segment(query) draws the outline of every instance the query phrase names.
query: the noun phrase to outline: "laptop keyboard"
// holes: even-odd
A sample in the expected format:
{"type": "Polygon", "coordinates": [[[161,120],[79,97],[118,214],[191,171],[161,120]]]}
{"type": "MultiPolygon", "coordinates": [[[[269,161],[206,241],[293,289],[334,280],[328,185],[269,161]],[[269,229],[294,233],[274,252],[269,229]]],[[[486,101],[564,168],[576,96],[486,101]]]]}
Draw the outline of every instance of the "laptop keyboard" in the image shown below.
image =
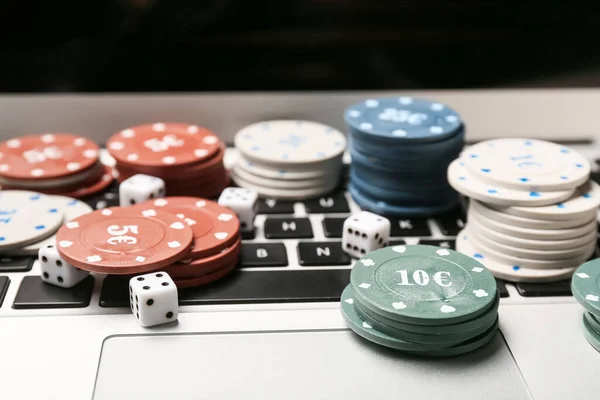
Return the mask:
{"type": "MultiPolygon", "coordinates": [[[[343,289],[348,283],[352,259],[341,249],[343,222],[356,208],[342,190],[320,198],[301,202],[261,199],[258,205],[257,230],[243,233],[243,242],[238,270],[225,279],[210,285],[180,290],[180,305],[186,305],[279,303],[318,302],[337,302],[343,289]]],[[[35,259],[31,257],[1,257],[0,262],[0,310],[10,307],[16,310],[33,309],[85,308],[89,306],[94,290],[99,290],[98,305],[100,310],[128,308],[127,277],[111,276],[101,279],[88,278],[72,289],[64,289],[44,284],[32,269],[35,259]],[[6,299],[9,285],[19,284],[13,298],[6,299]],[[11,275],[24,274],[23,279],[10,279],[11,275]]],[[[464,227],[465,217],[462,207],[432,219],[420,218],[393,218],[390,245],[418,243],[450,248],[454,248],[456,234],[464,227]]],[[[501,297],[506,298],[516,294],[523,298],[571,296],[570,281],[547,283],[507,283],[497,280],[501,297]]],[[[84,200],[94,209],[118,206],[118,187],[114,183],[106,192],[84,200]]],[[[600,180],[600,174],[594,173],[591,179],[600,180]]]]}

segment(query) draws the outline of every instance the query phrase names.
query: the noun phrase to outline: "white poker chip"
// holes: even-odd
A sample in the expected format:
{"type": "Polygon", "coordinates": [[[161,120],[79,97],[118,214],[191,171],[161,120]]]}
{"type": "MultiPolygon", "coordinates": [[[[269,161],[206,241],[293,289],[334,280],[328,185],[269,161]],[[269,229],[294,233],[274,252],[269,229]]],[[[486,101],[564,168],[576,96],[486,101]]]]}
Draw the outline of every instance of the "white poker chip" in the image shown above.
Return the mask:
{"type": "Polygon", "coordinates": [[[597,232],[595,229],[584,235],[576,238],[559,240],[540,240],[526,239],[513,236],[498,232],[474,220],[467,223],[470,231],[478,235],[484,236],[499,243],[509,246],[527,249],[544,251],[561,250],[571,249],[585,245],[596,240],[597,232]]]}
{"type": "Polygon", "coordinates": [[[555,221],[570,220],[590,215],[595,215],[598,211],[598,207],[600,207],[600,185],[595,182],[590,180],[579,187],[571,197],[560,203],[538,207],[521,207],[517,206],[503,207],[491,206],[498,210],[508,214],[528,218],[536,218],[555,221]]]}
{"type": "Polygon", "coordinates": [[[299,200],[319,197],[332,191],[339,185],[339,179],[337,179],[327,182],[327,184],[319,187],[299,189],[277,189],[258,185],[251,183],[237,175],[234,170],[230,170],[231,176],[235,183],[244,188],[255,190],[260,196],[278,199],[288,199],[299,200]]]}
{"type": "Polygon", "coordinates": [[[492,230],[512,236],[526,239],[539,240],[550,239],[555,240],[576,238],[585,235],[594,230],[597,230],[597,223],[595,220],[579,227],[560,229],[533,229],[514,226],[502,223],[489,218],[480,213],[476,208],[470,207],[468,211],[468,221],[477,221],[481,224],[487,226],[492,230]]]}
{"type": "Polygon", "coordinates": [[[312,164],[308,167],[296,166],[276,167],[249,160],[240,155],[234,165],[236,167],[243,170],[248,173],[259,177],[275,179],[300,180],[321,178],[331,175],[342,168],[342,163],[341,156],[325,162],[321,163],[312,164]]]}
{"type": "Polygon", "coordinates": [[[57,231],[63,221],[63,215],[45,195],[34,192],[14,190],[9,190],[5,191],[0,191],[0,250],[4,251],[11,248],[20,247],[36,242],[48,237],[57,231]]]}
{"type": "Polygon", "coordinates": [[[569,279],[579,265],[565,265],[564,268],[552,269],[531,269],[496,261],[488,257],[481,249],[477,249],[470,240],[468,233],[463,230],[457,235],[456,247],[457,251],[469,256],[480,262],[489,269],[495,277],[514,282],[551,282],[569,279]]]}
{"type": "Polygon", "coordinates": [[[234,141],[236,148],[248,159],[264,163],[284,166],[292,164],[306,164],[323,162],[341,156],[345,150],[347,142],[344,134],[331,127],[316,122],[291,120],[272,120],[258,123],[245,127],[236,134],[234,141]]]}
{"type": "Polygon", "coordinates": [[[477,235],[468,235],[469,231],[466,231],[471,244],[474,248],[479,250],[483,253],[490,259],[499,262],[528,269],[559,269],[565,266],[577,266],[588,260],[593,254],[595,250],[595,246],[587,247],[585,252],[570,258],[549,260],[531,259],[524,258],[511,255],[494,250],[485,245],[480,239],[481,236],[477,235]]]}
{"type": "Polygon", "coordinates": [[[499,206],[496,210],[493,205],[489,206],[484,203],[479,202],[475,200],[471,200],[470,205],[481,214],[498,222],[517,227],[536,229],[556,229],[573,228],[587,224],[596,219],[597,212],[593,210],[586,215],[580,217],[567,220],[548,220],[532,218],[528,218],[510,214],[503,212],[503,207],[499,206]]]}
{"type": "Polygon", "coordinates": [[[597,242],[593,239],[585,245],[568,249],[558,250],[551,249],[545,250],[535,250],[506,245],[492,239],[483,234],[471,229],[472,225],[467,225],[466,230],[467,234],[475,238],[477,242],[493,251],[513,257],[535,260],[546,260],[561,261],[576,258],[594,251],[597,242]]]}
{"type": "MultiPolygon", "coordinates": [[[[58,209],[63,214],[63,222],[65,223],[85,214],[92,212],[93,210],[90,206],[83,202],[69,197],[56,195],[48,195],[48,204],[52,204],[54,208],[58,209]]],[[[38,255],[39,249],[51,245],[55,245],[55,236],[54,234],[43,240],[24,247],[7,251],[7,254],[16,256],[31,255],[38,255]]]]}
{"type": "Polygon", "coordinates": [[[506,206],[542,206],[559,203],[567,199],[573,195],[574,190],[568,190],[549,192],[524,191],[505,188],[495,185],[491,185],[482,181],[468,170],[461,159],[456,159],[450,164],[447,174],[448,181],[453,188],[464,195],[487,203],[506,206]]]}
{"type": "Polygon", "coordinates": [[[238,167],[234,167],[231,171],[238,177],[252,184],[269,188],[278,189],[308,189],[318,187],[326,186],[333,180],[339,180],[340,173],[339,169],[336,175],[322,177],[317,179],[291,180],[284,179],[266,178],[254,175],[238,167]]]}
{"type": "Polygon", "coordinates": [[[524,139],[497,139],[481,142],[472,146],[463,152],[461,158],[469,171],[481,180],[490,184],[517,190],[542,192],[574,189],[589,179],[591,168],[589,161],[582,155],[564,146],[542,140],[524,139]]]}

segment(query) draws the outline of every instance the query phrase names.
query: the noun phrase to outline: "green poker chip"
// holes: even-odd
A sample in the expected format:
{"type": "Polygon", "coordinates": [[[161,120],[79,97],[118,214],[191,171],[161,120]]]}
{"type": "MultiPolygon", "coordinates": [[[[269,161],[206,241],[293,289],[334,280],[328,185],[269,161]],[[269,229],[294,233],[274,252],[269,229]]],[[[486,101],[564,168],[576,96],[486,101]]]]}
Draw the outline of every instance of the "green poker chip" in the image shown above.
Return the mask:
{"type": "Polygon", "coordinates": [[[589,312],[595,316],[600,318],[600,259],[596,259],[585,263],[575,270],[572,279],[571,286],[572,292],[577,301],[589,312]]]}
{"type": "Polygon", "coordinates": [[[585,337],[587,340],[596,350],[600,352],[600,333],[593,328],[592,323],[590,323],[590,317],[594,318],[592,315],[588,316],[588,313],[585,313],[583,318],[584,332],[585,337]]]}
{"type": "Polygon", "coordinates": [[[464,354],[478,349],[486,345],[495,337],[498,330],[498,320],[496,319],[492,326],[482,334],[459,344],[450,347],[439,344],[420,344],[401,340],[381,332],[376,329],[365,321],[356,313],[354,292],[350,285],[344,289],[341,298],[341,311],[344,318],[350,329],[360,336],[369,341],[383,346],[411,354],[424,356],[439,357],[454,356],[464,354]]]}
{"type": "Polygon", "coordinates": [[[360,304],[377,314],[393,320],[420,325],[449,325],[471,320],[488,310],[497,297],[497,288],[495,278],[482,264],[470,257],[449,249],[423,245],[401,245],[381,249],[368,253],[357,261],[351,272],[351,285],[360,304]]]}
{"type": "Polygon", "coordinates": [[[395,338],[379,331],[375,329],[365,321],[357,314],[354,306],[355,298],[353,289],[347,285],[341,296],[341,305],[342,315],[351,329],[360,336],[370,341],[380,345],[398,350],[419,352],[420,351],[442,349],[447,346],[444,344],[423,344],[415,343],[395,338]]]}
{"type": "Polygon", "coordinates": [[[378,330],[391,336],[408,341],[419,343],[443,343],[449,346],[456,345],[486,332],[494,323],[498,317],[499,296],[487,312],[476,319],[465,323],[456,325],[424,326],[400,323],[378,315],[362,307],[358,299],[354,303],[354,307],[357,314],[365,321],[378,330]],[[407,325],[412,330],[422,328],[422,332],[415,332],[406,330],[407,325]],[[470,329],[455,329],[459,325],[470,329]],[[434,331],[426,331],[427,328],[434,328],[434,331]]]}

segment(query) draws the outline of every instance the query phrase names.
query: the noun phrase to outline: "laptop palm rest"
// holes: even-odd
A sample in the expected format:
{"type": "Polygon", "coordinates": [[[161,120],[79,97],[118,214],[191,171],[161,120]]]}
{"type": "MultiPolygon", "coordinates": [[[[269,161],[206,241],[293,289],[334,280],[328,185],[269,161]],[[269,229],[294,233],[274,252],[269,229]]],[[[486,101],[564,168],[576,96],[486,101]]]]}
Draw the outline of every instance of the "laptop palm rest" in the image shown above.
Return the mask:
{"type": "Polygon", "coordinates": [[[293,400],[322,399],[441,399],[445,398],[476,399],[530,399],[529,395],[520,373],[501,335],[497,336],[491,344],[476,352],[458,357],[439,359],[410,357],[369,343],[346,330],[326,330],[322,331],[302,331],[130,336],[115,336],[106,339],[102,349],[94,393],[94,400],[135,399],[211,399],[280,399],[293,400]]]}

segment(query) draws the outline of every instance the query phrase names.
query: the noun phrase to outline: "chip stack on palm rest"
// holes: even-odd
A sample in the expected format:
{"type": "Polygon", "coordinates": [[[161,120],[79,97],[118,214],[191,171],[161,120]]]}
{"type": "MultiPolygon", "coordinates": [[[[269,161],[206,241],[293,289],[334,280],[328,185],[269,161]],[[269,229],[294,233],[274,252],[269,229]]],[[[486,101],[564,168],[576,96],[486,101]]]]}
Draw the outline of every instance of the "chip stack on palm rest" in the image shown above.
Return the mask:
{"type": "Polygon", "coordinates": [[[583,317],[583,326],[584,334],[589,343],[600,353],[600,259],[596,259],[581,265],[575,272],[571,284],[572,293],[575,298],[585,309],[583,317]]]}
{"type": "Polygon", "coordinates": [[[483,265],[469,257],[449,249],[422,245],[404,245],[384,248],[368,253],[357,261],[351,272],[351,281],[342,294],[341,303],[342,314],[348,325],[355,333],[374,343],[411,354],[436,357],[458,355],[470,352],[482,347],[492,341],[498,331],[498,317],[499,295],[494,277],[483,265]]]}
{"type": "Polygon", "coordinates": [[[515,282],[547,282],[568,279],[579,265],[588,260],[595,253],[597,230],[597,213],[600,202],[600,186],[589,179],[591,166],[585,157],[566,147],[546,141],[527,139],[499,139],[479,143],[467,149],[448,167],[448,180],[455,189],[470,198],[467,226],[458,234],[456,249],[482,262],[496,277],[515,282]]]}

